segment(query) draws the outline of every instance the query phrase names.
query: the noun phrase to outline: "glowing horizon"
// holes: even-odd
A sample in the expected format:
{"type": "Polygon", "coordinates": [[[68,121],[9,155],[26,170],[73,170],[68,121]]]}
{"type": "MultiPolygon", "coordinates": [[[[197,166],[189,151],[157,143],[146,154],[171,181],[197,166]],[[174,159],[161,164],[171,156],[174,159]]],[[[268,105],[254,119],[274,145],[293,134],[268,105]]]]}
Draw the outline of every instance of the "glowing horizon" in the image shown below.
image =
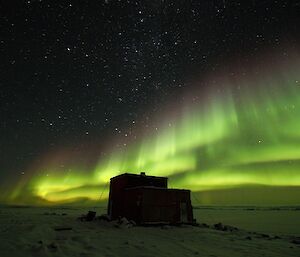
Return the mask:
{"type": "Polygon", "coordinates": [[[169,122],[164,122],[165,126],[159,128],[156,134],[146,136],[139,141],[130,144],[123,149],[112,153],[105,159],[100,158],[97,165],[89,171],[74,166],[65,168],[72,171],[63,173],[51,166],[38,167],[33,175],[16,187],[10,197],[10,202],[16,200],[25,189],[30,194],[50,202],[67,201],[74,198],[84,197],[96,201],[104,190],[103,198],[107,197],[108,188],[106,185],[111,177],[124,172],[138,173],[143,170],[152,175],[169,176],[171,186],[188,188],[195,191],[241,186],[247,184],[254,184],[274,186],[300,186],[300,70],[298,62],[280,69],[274,66],[274,70],[271,74],[267,73],[251,79],[238,79],[234,82],[224,79],[220,85],[214,86],[205,96],[206,101],[178,107],[177,112],[181,114],[177,119],[169,122]]]}

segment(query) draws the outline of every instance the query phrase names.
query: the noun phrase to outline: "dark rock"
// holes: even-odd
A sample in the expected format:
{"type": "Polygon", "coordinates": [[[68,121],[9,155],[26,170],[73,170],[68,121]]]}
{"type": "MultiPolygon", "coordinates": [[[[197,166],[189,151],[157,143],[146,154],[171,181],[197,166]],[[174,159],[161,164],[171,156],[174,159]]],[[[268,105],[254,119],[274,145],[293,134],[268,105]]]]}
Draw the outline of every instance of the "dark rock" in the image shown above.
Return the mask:
{"type": "Polygon", "coordinates": [[[56,244],[53,242],[51,243],[47,246],[50,250],[51,249],[56,250],[58,248],[56,244]]]}
{"type": "Polygon", "coordinates": [[[296,239],[295,239],[291,241],[291,243],[300,245],[300,240],[296,239]]]}
{"type": "Polygon", "coordinates": [[[126,217],[119,217],[115,225],[114,226],[118,228],[130,228],[136,225],[134,221],[128,221],[126,217]]]}
{"type": "Polygon", "coordinates": [[[223,232],[224,228],[224,227],[222,223],[218,223],[213,225],[215,229],[220,230],[222,230],[223,232]]]}
{"type": "Polygon", "coordinates": [[[205,223],[198,224],[199,227],[205,228],[209,228],[209,225],[205,223]]]}
{"type": "Polygon", "coordinates": [[[261,234],[259,235],[263,238],[270,238],[270,236],[266,234],[261,234]]]}
{"type": "Polygon", "coordinates": [[[110,221],[110,217],[106,214],[103,214],[99,216],[98,215],[97,219],[100,220],[109,222],[110,221]]]}
{"type": "Polygon", "coordinates": [[[72,228],[70,227],[58,227],[54,228],[55,231],[59,231],[72,230],[72,228]]]}
{"type": "Polygon", "coordinates": [[[86,221],[90,221],[94,220],[96,216],[96,212],[94,211],[88,211],[87,215],[86,216],[86,221]]]}
{"type": "Polygon", "coordinates": [[[123,225],[129,224],[129,222],[126,217],[120,217],[118,220],[118,224],[123,225]]]}
{"type": "Polygon", "coordinates": [[[233,232],[234,231],[238,231],[239,229],[235,227],[226,225],[225,227],[227,232],[228,231],[233,232]]]}
{"type": "Polygon", "coordinates": [[[232,226],[224,225],[221,223],[216,223],[218,224],[214,224],[213,226],[216,230],[225,231],[233,232],[234,231],[238,231],[238,228],[232,226]]]}
{"type": "Polygon", "coordinates": [[[78,220],[83,221],[92,221],[94,220],[96,216],[96,212],[94,211],[87,211],[89,212],[85,215],[80,216],[78,219],[78,220]]]}

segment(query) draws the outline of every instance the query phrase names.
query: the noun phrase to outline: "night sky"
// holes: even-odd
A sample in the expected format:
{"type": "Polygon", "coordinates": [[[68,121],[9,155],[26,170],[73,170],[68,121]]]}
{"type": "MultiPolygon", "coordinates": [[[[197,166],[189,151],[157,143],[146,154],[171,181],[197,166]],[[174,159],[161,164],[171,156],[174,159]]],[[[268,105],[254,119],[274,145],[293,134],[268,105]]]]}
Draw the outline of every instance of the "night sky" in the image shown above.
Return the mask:
{"type": "Polygon", "coordinates": [[[0,6],[0,185],[1,201],[21,203],[52,202],[85,198],[98,199],[109,178],[120,173],[145,171],[149,174],[170,176],[171,185],[199,191],[243,187],[254,184],[280,187],[282,191],[300,187],[300,123],[297,119],[300,114],[300,54],[299,49],[300,1],[213,1],[209,0],[193,1],[117,1],[111,0],[59,1],[33,0],[29,1],[1,1],[0,6]]]}

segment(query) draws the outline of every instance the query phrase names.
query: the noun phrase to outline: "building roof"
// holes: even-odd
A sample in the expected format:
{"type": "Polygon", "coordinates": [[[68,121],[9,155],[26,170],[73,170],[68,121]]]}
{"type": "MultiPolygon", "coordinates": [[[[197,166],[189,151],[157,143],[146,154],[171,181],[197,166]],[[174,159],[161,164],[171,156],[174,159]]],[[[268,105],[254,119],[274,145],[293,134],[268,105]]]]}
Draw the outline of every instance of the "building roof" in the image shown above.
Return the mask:
{"type": "Polygon", "coordinates": [[[168,179],[167,177],[155,176],[151,176],[147,175],[143,172],[139,173],[141,174],[125,173],[121,174],[111,178],[110,180],[113,180],[117,178],[126,176],[129,177],[142,177],[153,178],[168,179]]]}
{"type": "Polygon", "coordinates": [[[134,186],[136,187],[131,187],[125,188],[125,190],[129,190],[142,189],[150,189],[157,190],[172,191],[183,191],[190,192],[190,190],[186,189],[169,188],[160,187],[152,186],[151,186],[134,186]]]}

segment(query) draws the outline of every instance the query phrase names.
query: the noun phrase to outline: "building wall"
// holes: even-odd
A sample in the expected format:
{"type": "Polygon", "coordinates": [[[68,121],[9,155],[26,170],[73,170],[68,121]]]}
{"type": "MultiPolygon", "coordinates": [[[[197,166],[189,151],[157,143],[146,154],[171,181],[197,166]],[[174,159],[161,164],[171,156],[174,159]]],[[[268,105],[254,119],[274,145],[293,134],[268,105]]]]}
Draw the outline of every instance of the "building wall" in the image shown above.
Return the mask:
{"type": "Polygon", "coordinates": [[[192,223],[193,217],[192,208],[190,198],[190,191],[186,190],[166,189],[168,190],[152,189],[145,188],[143,191],[143,197],[141,211],[141,222],[144,223],[158,222],[181,223],[192,223]],[[182,208],[185,208],[184,212],[183,213],[182,208]],[[186,217],[183,219],[182,214],[186,217]]]}
{"type": "Polygon", "coordinates": [[[128,211],[125,203],[124,194],[124,189],[141,186],[152,186],[156,187],[167,188],[167,177],[158,177],[142,175],[130,174],[122,174],[111,179],[110,184],[109,200],[108,207],[108,214],[112,219],[116,219],[120,216],[124,216],[128,211]]]}
{"type": "Polygon", "coordinates": [[[125,175],[116,177],[111,180],[108,210],[108,213],[112,219],[116,219],[121,216],[134,221],[140,224],[147,223],[155,223],[159,222],[174,223],[192,223],[193,219],[193,215],[189,190],[167,189],[167,179],[165,178],[150,177],[150,179],[144,179],[149,176],[138,176],[140,175],[129,176],[125,175]],[[157,184],[165,186],[166,187],[156,187],[157,184]]]}

